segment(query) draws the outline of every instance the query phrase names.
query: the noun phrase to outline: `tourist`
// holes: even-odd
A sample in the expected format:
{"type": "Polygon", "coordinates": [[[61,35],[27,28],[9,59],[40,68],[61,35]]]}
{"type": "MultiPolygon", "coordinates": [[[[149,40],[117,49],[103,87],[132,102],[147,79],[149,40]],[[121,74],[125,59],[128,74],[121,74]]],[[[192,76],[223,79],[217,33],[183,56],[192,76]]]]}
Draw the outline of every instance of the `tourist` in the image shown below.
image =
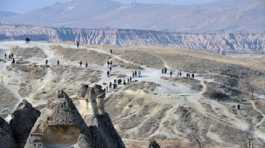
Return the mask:
{"type": "Polygon", "coordinates": [[[139,79],[141,76],[141,71],[139,69],[138,74],[139,79]]]}
{"type": "Polygon", "coordinates": [[[12,60],[12,64],[15,64],[16,62],[14,57],[12,60]]]}
{"type": "Polygon", "coordinates": [[[171,79],[173,75],[173,71],[171,69],[170,74],[171,79]]]}
{"type": "Polygon", "coordinates": [[[115,82],[113,85],[113,89],[117,89],[117,84],[115,82]]]}
{"type": "Polygon", "coordinates": [[[78,42],[77,40],[76,43],[77,48],[79,48],[80,44],[79,40],[78,42]]]}
{"type": "Polygon", "coordinates": [[[188,78],[190,78],[190,74],[188,73],[186,74],[186,78],[190,79],[188,78]]]}
{"type": "Polygon", "coordinates": [[[118,79],[118,85],[121,85],[122,81],[122,79],[118,79]]]}
{"type": "Polygon", "coordinates": [[[110,77],[110,71],[107,71],[107,77],[110,77]]]}
{"type": "Polygon", "coordinates": [[[126,85],[126,80],[124,78],[123,83],[123,85],[126,85]]]}
{"type": "Polygon", "coordinates": [[[112,88],[112,82],[109,83],[109,88],[112,88]]]}
{"type": "Polygon", "coordinates": [[[48,60],[46,58],[45,63],[45,65],[48,65],[48,60]]]}
{"type": "Polygon", "coordinates": [[[86,61],[85,67],[88,68],[88,62],[86,61]]]}

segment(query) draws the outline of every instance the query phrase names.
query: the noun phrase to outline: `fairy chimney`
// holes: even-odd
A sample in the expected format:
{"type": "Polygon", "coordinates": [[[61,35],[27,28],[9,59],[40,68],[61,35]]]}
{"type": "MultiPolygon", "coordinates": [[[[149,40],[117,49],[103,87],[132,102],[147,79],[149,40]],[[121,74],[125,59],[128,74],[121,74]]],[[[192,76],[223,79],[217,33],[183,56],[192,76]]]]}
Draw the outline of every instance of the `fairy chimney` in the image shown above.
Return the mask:
{"type": "Polygon", "coordinates": [[[102,86],[98,85],[92,86],[94,87],[90,87],[87,85],[83,84],[81,87],[81,98],[83,98],[87,100],[90,104],[92,109],[93,115],[105,114],[104,104],[104,100],[106,95],[104,89],[102,89],[102,86]]]}

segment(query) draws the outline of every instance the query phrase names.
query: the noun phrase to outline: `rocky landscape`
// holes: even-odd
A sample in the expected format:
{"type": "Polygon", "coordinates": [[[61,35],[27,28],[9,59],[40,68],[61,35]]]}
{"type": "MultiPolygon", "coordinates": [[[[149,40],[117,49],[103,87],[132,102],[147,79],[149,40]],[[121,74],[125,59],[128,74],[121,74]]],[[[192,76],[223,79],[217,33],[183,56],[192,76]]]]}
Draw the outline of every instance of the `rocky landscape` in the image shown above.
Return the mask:
{"type": "Polygon", "coordinates": [[[17,0],[2,0],[0,7],[0,148],[265,148],[265,5],[265,0],[204,0],[200,1],[144,0],[140,2],[135,0],[47,0],[43,1],[29,0],[25,1],[17,0]]]}
{"type": "Polygon", "coordinates": [[[84,45],[101,45],[124,46],[135,46],[139,47],[148,46],[170,47],[179,48],[202,50],[207,50],[213,52],[222,54],[233,53],[249,53],[264,54],[265,50],[265,32],[255,33],[181,33],[161,31],[142,30],[126,29],[88,29],[66,28],[41,27],[39,26],[11,25],[6,25],[2,24],[0,27],[0,41],[9,40],[23,40],[28,37],[36,41],[63,42],[71,42],[80,41],[84,45]]]}
{"type": "Polygon", "coordinates": [[[8,148],[59,148],[61,147],[68,148],[72,147],[77,148],[109,148],[113,147],[120,148],[125,148],[125,146],[115,129],[109,116],[104,110],[104,105],[100,107],[97,107],[97,98],[104,95],[102,99],[104,99],[105,93],[101,88],[102,87],[95,86],[95,88],[88,88],[87,93],[87,98],[94,110],[101,110],[101,112],[96,114],[92,114],[90,123],[86,124],[71,99],[65,92],[59,90],[57,98],[50,99],[48,104],[42,112],[40,117],[40,112],[35,108],[33,108],[31,104],[25,100],[20,103],[12,115],[12,118],[9,124],[1,118],[0,131],[1,129],[0,139],[0,146],[8,148]],[[92,102],[96,103],[96,107],[92,102]]]}
{"type": "Polygon", "coordinates": [[[126,47],[112,46],[94,46],[82,44],[78,49],[72,42],[41,42],[35,41],[27,43],[23,41],[8,41],[0,43],[0,71],[1,90],[0,99],[1,103],[0,110],[1,121],[0,126],[0,147],[22,147],[33,148],[37,146],[47,148],[75,147],[82,148],[92,147],[97,148],[115,147],[142,148],[159,145],[163,148],[188,148],[192,147],[205,148],[253,148],[263,148],[265,144],[265,114],[264,105],[265,93],[264,89],[265,83],[265,57],[261,54],[229,54],[225,56],[207,51],[165,47],[138,47],[130,46],[126,47]],[[140,72],[139,76],[132,77],[132,71],[140,72]],[[161,68],[167,68],[169,72],[161,74],[161,68]],[[13,53],[15,62],[7,56],[13,53]],[[110,75],[106,75],[110,69],[109,61],[112,61],[110,75]],[[244,62],[247,57],[249,62],[244,62]]]}

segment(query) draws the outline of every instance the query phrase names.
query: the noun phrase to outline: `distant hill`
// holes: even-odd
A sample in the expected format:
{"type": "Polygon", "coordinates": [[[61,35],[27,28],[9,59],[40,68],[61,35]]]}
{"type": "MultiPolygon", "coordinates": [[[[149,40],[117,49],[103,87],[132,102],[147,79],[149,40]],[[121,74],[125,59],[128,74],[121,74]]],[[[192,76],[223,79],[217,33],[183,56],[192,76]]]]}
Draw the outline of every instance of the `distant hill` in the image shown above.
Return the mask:
{"type": "Polygon", "coordinates": [[[0,23],[2,19],[13,16],[17,15],[17,13],[6,11],[0,11],[0,23]]]}
{"type": "Polygon", "coordinates": [[[214,52],[222,53],[248,53],[265,54],[265,33],[181,33],[161,31],[144,30],[128,29],[89,29],[67,28],[58,28],[34,26],[16,25],[0,25],[0,41],[7,40],[23,40],[28,37],[35,41],[48,41],[53,42],[68,41],[73,42],[79,40],[81,44],[100,45],[130,46],[163,46],[179,48],[183,48],[201,50],[206,50],[214,52]]]}
{"type": "Polygon", "coordinates": [[[218,1],[206,4],[188,6],[184,6],[159,4],[138,4],[134,5],[128,4],[124,4],[110,0],[74,0],[63,3],[58,3],[49,7],[33,11],[28,13],[15,16],[7,19],[8,23],[29,24],[38,25],[61,26],[87,28],[122,28],[141,29],[164,30],[183,32],[244,32],[265,32],[265,0],[226,0],[218,1]]]}

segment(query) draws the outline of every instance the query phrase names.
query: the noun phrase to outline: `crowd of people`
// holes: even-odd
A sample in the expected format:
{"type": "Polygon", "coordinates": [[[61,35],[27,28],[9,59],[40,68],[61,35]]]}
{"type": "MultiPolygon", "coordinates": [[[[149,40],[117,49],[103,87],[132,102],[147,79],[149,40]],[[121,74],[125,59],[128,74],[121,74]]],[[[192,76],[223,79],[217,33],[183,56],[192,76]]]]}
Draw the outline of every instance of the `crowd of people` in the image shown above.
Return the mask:
{"type": "MultiPolygon", "coordinates": [[[[111,81],[112,74],[113,68],[113,63],[112,59],[108,59],[106,63],[107,70],[106,71],[107,78],[108,78],[110,82],[107,84],[106,90],[115,89],[117,89],[119,85],[125,85],[129,84],[138,78],[141,78],[142,76],[142,71],[138,69],[139,70],[133,70],[130,76],[128,76],[124,78],[116,78],[111,81]]],[[[193,73],[185,73],[185,77],[184,74],[184,72],[178,71],[177,76],[177,77],[181,77],[190,79],[194,79],[195,78],[195,74],[193,73]]],[[[174,75],[174,71],[169,69],[166,67],[165,67],[161,69],[162,76],[168,75],[171,77],[175,76],[174,75]]],[[[7,54],[5,52],[4,57],[6,60],[10,60],[12,64],[15,64],[16,62],[15,57],[13,53],[7,54]]],[[[81,59],[79,62],[79,66],[81,67],[84,65],[86,69],[89,66],[87,61],[85,62],[84,63],[81,59]]],[[[80,42],[78,41],[76,41],[76,47],[79,48],[80,46],[80,42]]],[[[49,61],[47,58],[45,61],[45,65],[47,66],[49,65],[49,61]]],[[[57,60],[57,66],[61,65],[60,64],[60,60],[57,60]]],[[[109,50],[110,54],[113,54],[113,50],[111,49],[109,50]]],[[[25,41],[29,41],[31,40],[27,40],[25,41]]]]}
{"type": "Polygon", "coordinates": [[[15,56],[12,52],[8,54],[6,53],[4,53],[4,60],[11,61],[12,64],[15,64],[16,63],[15,56]]]}
{"type": "MultiPolygon", "coordinates": [[[[140,78],[141,76],[141,71],[139,70],[135,70],[131,72],[133,73],[129,76],[127,76],[123,78],[116,78],[112,80],[111,80],[114,64],[113,66],[113,62],[110,58],[106,63],[107,70],[105,71],[107,71],[106,75],[107,73],[107,78],[108,78],[110,82],[108,83],[106,87],[106,91],[110,91],[112,89],[117,89],[119,85],[127,85],[131,83],[132,83],[134,78],[140,78]]],[[[112,50],[109,51],[112,53],[112,50]]]]}
{"type": "MultiPolygon", "coordinates": [[[[174,74],[173,70],[169,70],[169,69],[165,67],[164,69],[163,67],[161,71],[162,75],[167,75],[168,73],[171,78],[172,78],[174,74]]],[[[185,78],[190,79],[195,79],[195,74],[193,73],[186,73],[186,74],[185,78]]],[[[183,72],[179,71],[178,70],[177,77],[181,78],[182,76],[183,78],[183,72]]]]}

